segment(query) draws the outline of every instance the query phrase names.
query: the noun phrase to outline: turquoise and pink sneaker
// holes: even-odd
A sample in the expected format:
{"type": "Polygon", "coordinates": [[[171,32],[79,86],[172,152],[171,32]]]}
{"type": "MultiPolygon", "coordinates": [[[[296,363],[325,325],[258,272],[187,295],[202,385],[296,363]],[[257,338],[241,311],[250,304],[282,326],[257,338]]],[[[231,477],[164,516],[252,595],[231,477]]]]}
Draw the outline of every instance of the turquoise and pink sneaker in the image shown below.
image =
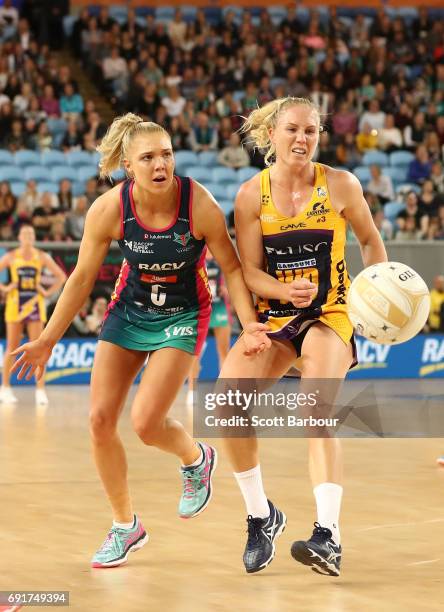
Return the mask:
{"type": "Polygon", "coordinates": [[[115,567],[126,563],[129,553],[139,549],[148,541],[148,536],[142,524],[134,514],[134,521],[133,526],[129,529],[121,529],[113,526],[108,534],[106,539],[94,556],[91,563],[92,567],[99,568],[115,567]]]}
{"type": "Polygon", "coordinates": [[[197,467],[182,467],[181,472],[183,480],[183,492],[179,504],[179,514],[181,518],[188,519],[198,515],[207,507],[212,495],[212,476],[217,464],[217,453],[214,448],[204,443],[198,442],[203,454],[202,462],[197,467]]]}

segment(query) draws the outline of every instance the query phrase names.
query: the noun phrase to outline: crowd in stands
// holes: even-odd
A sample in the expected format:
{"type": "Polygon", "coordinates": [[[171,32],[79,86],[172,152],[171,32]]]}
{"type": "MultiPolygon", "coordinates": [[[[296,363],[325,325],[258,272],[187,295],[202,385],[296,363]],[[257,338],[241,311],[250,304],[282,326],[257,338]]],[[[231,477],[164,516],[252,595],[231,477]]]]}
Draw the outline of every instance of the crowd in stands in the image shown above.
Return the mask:
{"type": "MultiPolygon", "coordinates": [[[[10,0],[6,0],[0,8],[0,148],[13,154],[26,149],[40,153],[56,149],[66,152],[79,150],[94,151],[107,129],[96,109],[92,100],[84,100],[72,75],[71,67],[57,62],[52,49],[61,47],[62,14],[58,15],[58,20],[51,36],[51,45],[39,34],[40,16],[44,24],[44,16],[26,10],[26,3],[22,9],[29,19],[20,14],[10,0]],[[37,20],[32,33],[29,26],[34,16],[37,20]]],[[[99,185],[95,177],[83,182],[81,190],[75,188],[70,180],[60,180],[52,191],[41,191],[39,182],[34,179],[24,180],[26,173],[22,168],[21,184],[5,180],[0,180],[0,240],[14,240],[21,223],[30,222],[35,226],[38,240],[47,241],[79,240],[82,236],[84,220],[87,209],[94,200],[109,185],[99,185]]],[[[56,20],[59,7],[53,7],[53,16],[56,20]]],[[[46,15],[46,21],[51,20],[51,15],[46,15]]],[[[2,167],[7,162],[2,158],[2,167]]],[[[46,179],[50,181],[48,169],[46,179]]]]}
{"type": "MultiPolygon", "coordinates": [[[[317,156],[319,162],[353,170],[362,183],[376,223],[384,238],[397,240],[444,239],[444,20],[441,13],[433,17],[427,9],[390,16],[384,8],[356,12],[353,18],[341,9],[309,10],[290,6],[279,15],[271,9],[195,9],[186,13],[177,8],[161,19],[154,9],[127,9],[116,18],[107,7],[86,8],[71,22],[70,43],[74,55],[114,106],[116,113],[131,111],[164,125],[170,131],[175,149],[214,153],[218,164],[237,170],[250,166],[263,168],[263,157],[239,139],[237,132],[245,115],[271,99],[287,95],[310,97],[322,111],[324,127],[317,156]],[[398,166],[396,154],[405,154],[398,166]]],[[[41,152],[54,148],[69,152],[80,148],[93,152],[107,128],[91,100],[84,100],[68,65],[58,65],[49,45],[37,41],[30,30],[29,21],[17,14],[0,31],[0,146],[12,152],[27,148],[41,152]]],[[[32,220],[41,240],[77,240],[81,235],[85,212],[98,193],[110,187],[90,178],[81,190],[68,179],[61,180],[58,193],[40,192],[35,180],[29,180],[24,191],[17,195],[6,180],[0,183],[0,239],[13,238],[21,222],[32,220]]]]}

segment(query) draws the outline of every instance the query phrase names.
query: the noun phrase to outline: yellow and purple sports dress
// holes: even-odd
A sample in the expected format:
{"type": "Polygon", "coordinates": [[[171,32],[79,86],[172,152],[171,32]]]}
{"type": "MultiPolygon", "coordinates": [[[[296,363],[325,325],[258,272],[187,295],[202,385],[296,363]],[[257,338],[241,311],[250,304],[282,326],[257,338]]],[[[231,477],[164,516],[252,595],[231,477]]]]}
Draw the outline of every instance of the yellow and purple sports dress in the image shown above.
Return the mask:
{"type": "Polygon", "coordinates": [[[315,163],[315,182],[311,198],[307,205],[295,217],[284,217],[277,209],[272,200],[269,168],[262,171],[260,176],[261,198],[260,219],[263,237],[263,249],[266,272],[281,282],[288,283],[298,279],[306,278],[317,285],[317,292],[310,306],[306,308],[297,308],[293,304],[279,300],[258,298],[257,305],[259,320],[268,324],[271,329],[268,335],[272,338],[292,341],[299,355],[303,337],[311,324],[320,321],[334,330],[345,343],[353,342],[353,328],[346,311],[346,298],[350,282],[345,261],[346,221],[332,206],[328,189],[324,166],[315,163]]]}
{"type": "Polygon", "coordinates": [[[42,263],[40,254],[37,249],[33,249],[31,259],[24,259],[20,249],[16,249],[12,254],[12,260],[9,267],[10,275],[10,282],[16,284],[16,287],[8,293],[6,298],[5,321],[11,323],[39,321],[46,322],[46,308],[44,298],[38,291],[42,270],[42,263]]]}

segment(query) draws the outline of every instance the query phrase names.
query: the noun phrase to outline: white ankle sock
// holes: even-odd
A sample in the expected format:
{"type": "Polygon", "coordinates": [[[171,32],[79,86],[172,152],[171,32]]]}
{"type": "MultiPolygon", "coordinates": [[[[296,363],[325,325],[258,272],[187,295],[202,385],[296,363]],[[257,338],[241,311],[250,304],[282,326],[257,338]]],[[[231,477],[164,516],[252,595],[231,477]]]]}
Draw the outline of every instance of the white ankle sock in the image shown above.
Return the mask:
{"type": "Polygon", "coordinates": [[[320,525],[331,530],[334,542],[339,546],[340,543],[339,518],[343,487],[334,483],[322,483],[314,488],[313,491],[316,501],[317,509],[317,519],[320,525]]]}
{"type": "Polygon", "coordinates": [[[239,486],[245,502],[247,510],[247,514],[259,518],[267,518],[270,514],[270,510],[263,486],[261,474],[260,465],[256,465],[258,466],[246,471],[234,474],[239,486]]]}
{"type": "Polygon", "coordinates": [[[128,530],[132,528],[134,524],[134,518],[133,521],[129,523],[120,523],[113,520],[113,527],[115,527],[121,529],[126,529],[128,530]]]}
{"type": "Polygon", "coordinates": [[[203,458],[203,454],[202,449],[199,444],[200,453],[199,458],[191,464],[185,466],[181,466],[185,468],[197,467],[202,462],[203,458]]]}

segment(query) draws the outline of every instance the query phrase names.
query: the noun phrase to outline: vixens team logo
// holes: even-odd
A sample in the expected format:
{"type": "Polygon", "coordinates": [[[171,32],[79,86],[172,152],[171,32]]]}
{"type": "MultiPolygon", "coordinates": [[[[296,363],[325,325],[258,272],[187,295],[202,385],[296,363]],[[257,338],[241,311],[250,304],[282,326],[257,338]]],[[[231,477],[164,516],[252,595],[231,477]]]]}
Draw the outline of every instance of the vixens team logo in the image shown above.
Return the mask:
{"type": "Polygon", "coordinates": [[[174,231],[174,241],[184,247],[186,246],[191,238],[191,234],[190,231],[189,231],[184,234],[178,234],[174,231]]]}

